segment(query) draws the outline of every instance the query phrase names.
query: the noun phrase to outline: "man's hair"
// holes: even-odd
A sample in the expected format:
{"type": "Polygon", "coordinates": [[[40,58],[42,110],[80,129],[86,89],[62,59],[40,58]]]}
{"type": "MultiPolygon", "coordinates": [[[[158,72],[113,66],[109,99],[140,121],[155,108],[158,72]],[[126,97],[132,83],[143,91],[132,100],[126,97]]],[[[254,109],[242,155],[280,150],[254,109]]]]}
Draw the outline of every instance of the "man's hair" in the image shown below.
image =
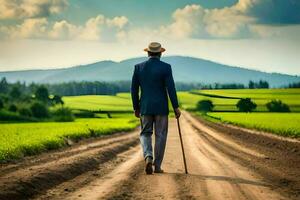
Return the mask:
{"type": "Polygon", "coordinates": [[[161,57],[162,53],[160,52],[149,52],[148,50],[148,56],[151,57],[161,57]]]}

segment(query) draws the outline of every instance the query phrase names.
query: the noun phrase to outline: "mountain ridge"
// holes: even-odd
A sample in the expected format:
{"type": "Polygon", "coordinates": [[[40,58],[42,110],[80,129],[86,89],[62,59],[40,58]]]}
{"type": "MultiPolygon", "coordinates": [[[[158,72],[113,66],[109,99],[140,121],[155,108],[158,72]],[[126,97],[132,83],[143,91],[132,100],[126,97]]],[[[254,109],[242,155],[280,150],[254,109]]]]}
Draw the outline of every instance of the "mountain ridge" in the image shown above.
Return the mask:
{"type": "MultiPolygon", "coordinates": [[[[273,72],[271,73],[234,66],[226,65],[203,59],[183,56],[167,56],[162,58],[162,60],[171,64],[173,70],[174,78],[177,82],[190,83],[194,82],[201,83],[238,83],[247,84],[250,80],[257,81],[261,79],[269,82],[272,87],[277,87],[300,81],[300,77],[296,75],[291,75],[273,72]]],[[[0,72],[0,77],[6,77],[9,82],[23,81],[27,83],[33,82],[42,83],[57,83],[75,81],[104,81],[108,82],[119,81],[127,81],[131,79],[134,65],[147,59],[146,57],[140,57],[136,58],[132,58],[118,62],[106,60],[84,65],[79,65],[67,68],[51,69],[39,69],[15,71],[0,72]]]]}

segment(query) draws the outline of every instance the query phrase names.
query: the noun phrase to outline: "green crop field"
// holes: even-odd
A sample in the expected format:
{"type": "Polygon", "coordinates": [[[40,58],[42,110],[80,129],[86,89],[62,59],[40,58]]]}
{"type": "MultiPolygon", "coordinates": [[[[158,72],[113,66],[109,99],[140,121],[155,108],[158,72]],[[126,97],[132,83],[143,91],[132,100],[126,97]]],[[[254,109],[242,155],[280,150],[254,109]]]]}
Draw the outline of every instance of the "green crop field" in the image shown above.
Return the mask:
{"type": "Polygon", "coordinates": [[[76,96],[64,97],[63,100],[67,106],[73,109],[78,109],[96,111],[132,111],[131,100],[127,94],[126,93],[122,93],[118,96],[106,95],[96,95],[80,96],[76,96]]]}
{"type": "Polygon", "coordinates": [[[131,116],[127,115],[125,116],[119,115],[119,117],[110,119],[106,118],[78,119],[73,122],[66,122],[62,123],[54,122],[24,123],[5,123],[0,124],[1,133],[0,142],[0,162],[11,159],[19,158],[25,155],[33,155],[46,150],[59,148],[65,144],[65,138],[77,139],[82,138],[107,134],[115,132],[133,130],[137,125],[139,120],[135,120],[131,114],[131,116]]]}
{"type": "Polygon", "coordinates": [[[279,135],[295,137],[300,137],[300,113],[229,113],[216,112],[212,113],[208,113],[207,116],[214,117],[210,120],[218,120],[222,122],[238,125],[243,127],[256,129],[275,133],[279,135]]]}
{"type": "Polygon", "coordinates": [[[216,107],[216,109],[223,107],[228,108],[228,107],[232,107],[232,110],[236,110],[235,105],[236,104],[238,100],[236,99],[229,99],[219,98],[209,97],[201,95],[193,94],[189,92],[178,92],[178,97],[181,107],[185,109],[194,109],[196,106],[197,102],[203,100],[208,99],[212,101],[216,107]]]}
{"type": "MultiPolygon", "coordinates": [[[[1,134],[0,143],[0,162],[11,159],[18,158],[27,155],[32,155],[46,150],[58,148],[65,144],[65,138],[81,138],[106,134],[114,132],[130,130],[137,126],[138,121],[133,117],[130,93],[120,93],[114,96],[110,95],[98,95],[80,96],[64,97],[65,106],[72,108],[74,113],[80,110],[99,111],[116,111],[109,114],[103,113],[97,113],[94,118],[78,118],[73,122],[41,122],[19,123],[0,123],[1,134]],[[111,119],[106,117],[112,117],[111,119]]],[[[300,113],[274,113],[256,112],[251,114],[234,112],[227,112],[229,111],[237,111],[235,104],[241,98],[251,97],[258,105],[257,111],[265,111],[266,109],[264,104],[273,99],[280,99],[289,105],[292,112],[300,111],[300,89],[257,89],[251,90],[245,89],[243,90],[202,90],[190,92],[178,92],[179,101],[183,109],[194,109],[198,101],[205,99],[209,99],[213,101],[216,111],[227,111],[226,113],[221,112],[209,113],[210,117],[218,118],[219,121],[236,124],[245,127],[274,132],[281,135],[297,137],[300,135],[300,113]]]]}
{"type": "Polygon", "coordinates": [[[188,92],[179,92],[178,94],[182,107],[186,109],[191,109],[195,108],[197,102],[204,99],[208,99],[212,101],[215,106],[214,111],[237,111],[236,104],[240,98],[250,98],[258,105],[256,111],[267,111],[265,104],[274,99],[281,99],[284,103],[288,104],[292,112],[300,112],[300,89],[233,89],[228,90],[199,90],[192,93],[188,92]]]}
{"type": "MultiPolygon", "coordinates": [[[[178,95],[181,105],[185,109],[195,109],[198,101],[208,99],[212,101],[214,105],[214,112],[208,113],[208,117],[204,115],[204,118],[213,121],[219,121],[233,124],[248,128],[251,128],[275,133],[283,136],[300,137],[300,112],[300,89],[237,89],[233,90],[200,90],[189,92],[179,92],[178,95]],[[268,113],[265,104],[274,99],[277,99],[281,100],[289,106],[292,113],[268,113]],[[237,112],[236,104],[239,100],[239,98],[250,98],[258,105],[254,113],[241,113],[237,112]]],[[[199,113],[199,116],[203,117],[203,115],[199,113]]]]}

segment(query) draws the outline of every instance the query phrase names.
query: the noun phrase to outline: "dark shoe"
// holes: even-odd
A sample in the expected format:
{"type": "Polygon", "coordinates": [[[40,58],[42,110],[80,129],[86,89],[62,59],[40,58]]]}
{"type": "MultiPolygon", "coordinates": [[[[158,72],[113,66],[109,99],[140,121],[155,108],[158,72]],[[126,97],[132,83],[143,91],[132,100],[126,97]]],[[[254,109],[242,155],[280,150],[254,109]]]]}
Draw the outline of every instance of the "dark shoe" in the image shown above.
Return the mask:
{"type": "Polygon", "coordinates": [[[165,172],[161,169],[156,169],[155,167],[154,173],[163,173],[165,172]]]}
{"type": "Polygon", "coordinates": [[[153,167],[152,169],[153,162],[151,157],[147,157],[145,161],[146,163],[145,170],[146,174],[152,174],[153,172],[153,167]]]}

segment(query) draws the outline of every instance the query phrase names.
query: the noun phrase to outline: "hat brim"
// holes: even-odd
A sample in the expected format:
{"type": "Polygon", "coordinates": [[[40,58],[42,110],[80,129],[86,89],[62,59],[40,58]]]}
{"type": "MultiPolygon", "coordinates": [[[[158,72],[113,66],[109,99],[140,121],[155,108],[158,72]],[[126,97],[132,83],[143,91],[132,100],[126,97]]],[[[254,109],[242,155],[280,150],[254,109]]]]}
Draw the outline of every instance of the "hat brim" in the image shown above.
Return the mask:
{"type": "Polygon", "coordinates": [[[152,51],[148,49],[150,48],[145,48],[144,51],[147,52],[157,53],[161,53],[166,51],[166,49],[161,47],[159,50],[160,51],[152,51]]]}

